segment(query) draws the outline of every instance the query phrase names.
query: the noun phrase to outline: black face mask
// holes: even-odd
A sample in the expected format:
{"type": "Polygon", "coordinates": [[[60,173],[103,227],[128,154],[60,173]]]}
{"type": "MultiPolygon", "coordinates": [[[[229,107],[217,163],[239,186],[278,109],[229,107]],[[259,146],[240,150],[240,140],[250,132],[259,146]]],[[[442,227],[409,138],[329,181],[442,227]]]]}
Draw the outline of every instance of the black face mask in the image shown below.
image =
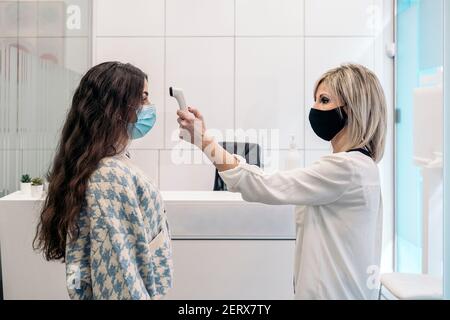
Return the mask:
{"type": "Polygon", "coordinates": [[[325,111],[311,108],[309,116],[309,120],[312,128],[316,135],[323,139],[323,140],[330,141],[346,126],[348,117],[342,107],[341,107],[325,111]],[[338,110],[341,109],[341,112],[338,110]]]}

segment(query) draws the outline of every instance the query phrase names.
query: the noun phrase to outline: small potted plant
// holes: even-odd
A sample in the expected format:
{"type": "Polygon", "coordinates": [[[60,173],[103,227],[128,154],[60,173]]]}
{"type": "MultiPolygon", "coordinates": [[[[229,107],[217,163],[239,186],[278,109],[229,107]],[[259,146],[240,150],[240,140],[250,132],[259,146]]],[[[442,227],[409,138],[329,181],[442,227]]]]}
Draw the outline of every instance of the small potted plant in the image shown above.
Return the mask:
{"type": "Polygon", "coordinates": [[[39,198],[42,196],[43,190],[43,179],[38,177],[31,179],[31,196],[34,197],[39,198]]]}
{"type": "Polygon", "coordinates": [[[29,195],[31,192],[31,179],[29,175],[30,174],[23,174],[21,178],[20,189],[23,194],[25,194],[29,195]]]}

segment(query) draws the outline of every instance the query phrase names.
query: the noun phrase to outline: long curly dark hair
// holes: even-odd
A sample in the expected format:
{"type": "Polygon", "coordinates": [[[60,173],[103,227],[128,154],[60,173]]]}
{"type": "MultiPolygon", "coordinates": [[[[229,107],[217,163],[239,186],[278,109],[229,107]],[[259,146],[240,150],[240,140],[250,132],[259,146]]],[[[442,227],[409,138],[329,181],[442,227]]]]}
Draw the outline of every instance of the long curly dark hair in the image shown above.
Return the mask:
{"type": "Polygon", "coordinates": [[[125,64],[118,62],[105,62],[91,68],[82,78],[79,85],[74,94],[71,107],[68,113],[52,165],[47,175],[47,179],[49,183],[48,193],[41,211],[40,218],[33,243],[33,248],[42,252],[46,260],[65,260],[66,241],[73,241],[78,238],[79,232],[77,220],[85,200],[85,196],[88,180],[97,167],[101,159],[118,154],[124,151],[129,141],[128,124],[134,121],[137,109],[143,104],[143,92],[147,75],[139,69],[130,64],[125,64]]]}

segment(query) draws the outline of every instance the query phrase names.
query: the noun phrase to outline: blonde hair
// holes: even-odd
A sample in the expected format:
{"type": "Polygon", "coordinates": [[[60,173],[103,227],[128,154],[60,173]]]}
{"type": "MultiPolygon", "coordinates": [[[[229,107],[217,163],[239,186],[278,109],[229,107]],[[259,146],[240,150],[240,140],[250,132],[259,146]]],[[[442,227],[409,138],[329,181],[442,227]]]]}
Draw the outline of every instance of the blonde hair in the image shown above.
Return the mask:
{"type": "Polygon", "coordinates": [[[354,64],[344,64],[325,73],[317,82],[314,89],[314,97],[315,97],[319,86],[323,84],[327,86],[331,93],[340,98],[344,105],[347,106],[348,120],[347,126],[348,134],[348,144],[345,146],[347,150],[357,148],[367,148],[375,162],[379,162],[383,157],[385,145],[385,139],[387,127],[387,121],[386,117],[387,111],[386,101],[383,89],[376,75],[370,70],[362,65],[354,64]]]}

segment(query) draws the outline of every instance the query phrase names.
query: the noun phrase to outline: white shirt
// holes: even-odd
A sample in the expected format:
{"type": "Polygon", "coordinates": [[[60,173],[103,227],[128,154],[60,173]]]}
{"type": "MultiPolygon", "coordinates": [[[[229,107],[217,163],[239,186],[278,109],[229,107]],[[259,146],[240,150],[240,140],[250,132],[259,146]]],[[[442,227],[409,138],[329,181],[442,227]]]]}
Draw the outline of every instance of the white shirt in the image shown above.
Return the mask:
{"type": "Polygon", "coordinates": [[[323,157],[309,167],[270,174],[266,174],[258,167],[247,164],[242,157],[235,156],[240,162],[238,167],[220,173],[230,192],[240,192],[244,200],[274,205],[295,204],[296,240],[294,275],[295,299],[377,299],[378,290],[373,283],[374,272],[376,277],[380,262],[382,234],[382,203],[378,167],[371,158],[359,151],[336,153],[323,157]]]}

